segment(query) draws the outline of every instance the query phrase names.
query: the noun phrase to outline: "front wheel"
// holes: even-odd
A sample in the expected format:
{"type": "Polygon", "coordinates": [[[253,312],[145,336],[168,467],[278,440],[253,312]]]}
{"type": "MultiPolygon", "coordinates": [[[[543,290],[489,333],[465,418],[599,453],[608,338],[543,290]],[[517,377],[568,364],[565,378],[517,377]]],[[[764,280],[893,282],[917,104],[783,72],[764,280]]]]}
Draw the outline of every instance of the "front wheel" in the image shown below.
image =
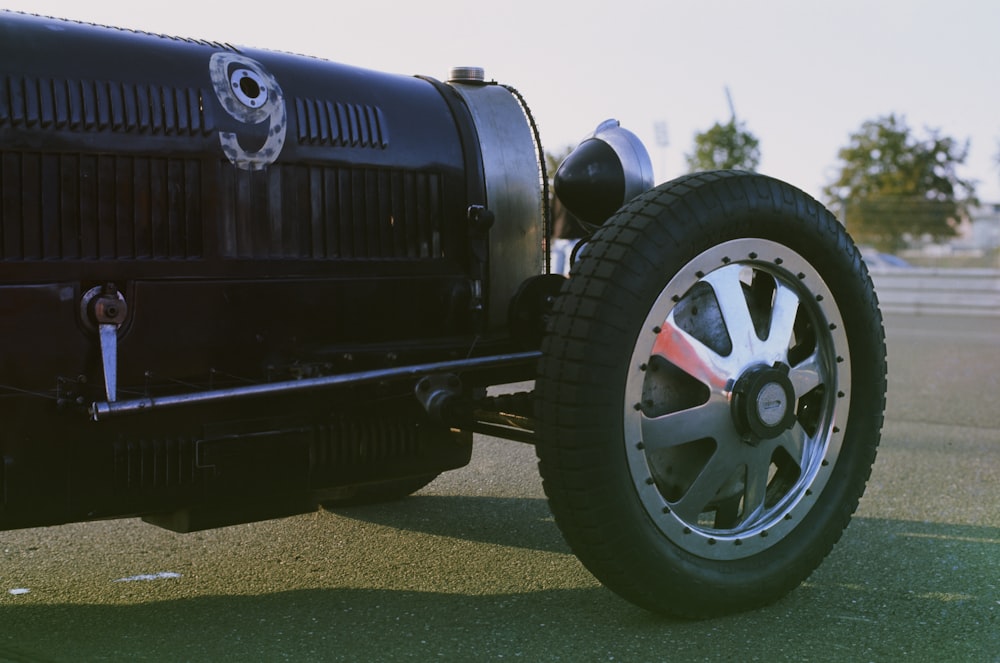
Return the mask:
{"type": "Polygon", "coordinates": [[[771,603],[799,584],[831,550],[857,506],[875,458],[885,400],[885,343],[876,297],[857,249],[833,216],[805,194],[777,180],[747,173],[717,172],[685,177],[643,194],[609,220],[588,243],[555,305],[536,387],[542,437],[537,449],[546,492],[557,522],[573,550],[600,581],[630,601],[656,612],[702,618],[771,603]]]}

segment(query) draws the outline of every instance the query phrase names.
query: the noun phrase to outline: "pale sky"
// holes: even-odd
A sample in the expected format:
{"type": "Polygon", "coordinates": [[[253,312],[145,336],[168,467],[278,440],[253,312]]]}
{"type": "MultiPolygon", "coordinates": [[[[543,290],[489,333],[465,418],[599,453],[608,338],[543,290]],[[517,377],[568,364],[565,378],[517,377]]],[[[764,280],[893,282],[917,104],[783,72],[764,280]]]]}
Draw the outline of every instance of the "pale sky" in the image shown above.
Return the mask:
{"type": "Polygon", "coordinates": [[[0,0],[0,7],[174,35],[305,54],[372,69],[446,79],[451,66],[481,66],[489,78],[515,87],[523,94],[539,125],[545,149],[555,153],[577,142],[603,120],[613,116],[642,138],[650,152],[659,183],[684,173],[694,134],[730,118],[725,89],[729,87],[738,117],[761,140],[761,172],[787,180],[817,197],[836,172],[837,152],[864,121],[892,113],[901,114],[920,137],[931,127],[960,141],[970,140],[970,156],[958,175],[978,181],[979,199],[1000,204],[1000,40],[1000,3],[989,0],[836,0],[821,3],[804,0],[618,0],[614,2],[517,0],[495,3],[460,0],[283,0],[279,1],[173,0],[155,3],[138,0],[0,0]],[[669,144],[663,147],[656,142],[656,123],[667,125],[669,144]]]}

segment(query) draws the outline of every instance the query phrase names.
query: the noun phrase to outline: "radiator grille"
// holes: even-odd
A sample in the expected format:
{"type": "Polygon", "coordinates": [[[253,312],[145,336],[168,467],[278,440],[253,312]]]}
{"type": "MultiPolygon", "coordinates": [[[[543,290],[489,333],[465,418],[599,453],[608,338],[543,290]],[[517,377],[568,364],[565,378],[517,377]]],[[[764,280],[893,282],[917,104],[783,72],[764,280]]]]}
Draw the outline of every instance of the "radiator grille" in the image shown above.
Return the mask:
{"type": "Polygon", "coordinates": [[[348,168],[275,164],[262,173],[241,170],[219,161],[218,186],[228,194],[220,197],[205,189],[204,163],[198,159],[4,152],[0,155],[0,258],[10,261],[116,259],[187,259],[205,257],[204,223],[219,218],[219,255],[230,258],[299,259],[432,259],[444,257],[443,179],[439,174],[372,168],[348,168]]]}
{"type": "Polygon", "coordinates": [[[203,256],[202,166],[194,159],[5,152],[0,155],[0,186],[3,192],[0,207],[0,255],[5,260],[143,259],[185,259],[203,256]]]}
{"type": "Polygon", "coordinates": [[[196,462],[196,445],[192,438],[182,436],[156,439],[142,439],[116,442],[113,449],[114,461],[113,477],[115,493],[120,494],[145,494],[194,485],[200,477],[196,462]]]}
{"type": "Polygon", "coordinates": [[[414,423],[341,420],[317,428],[316,440],[313,446],[314,464],[318,469],[335,469],[377,467],[389,461],[416,460],[423,450],[418,436],[418,428],[414,423]]]}
{"type": "Polygon", "coordinates": [[[222,251],[227,257],[252,258],[346,259],[429,259],[443,257],[443,183],[440,174],[373,168],[344,168],[324,166],[274,164],[262,173],[229,168],[222,190],[232,191],[221,213],[224,226],[222,251]]]}
{"type": "MultiPolygon", "coordinates": [[[[161,494],[198,485],[221,470],[224,474],[240,468],[240,477],[250,470],[269,473],[298,456],[288,453],[288,440],[273,438],[285,452],[280,453],[258,444],[272,439],[253,435],[214,441],[208,446],[202,441],[202,457],[199,461],[199,442],[196,437],[184,435],[170,435],[160,437],[120,440],[113,445],[113,474],[114,492],[119,495],[138,495],[161,494]],[[259,462],[264,456],[271,456],[271,465],[259,462]]],[[[327,424],[315,424],[294,432],[311,440],[311,463],[317,478],[333,474],[349,476],[360,471],[376,471],[389,463],[416,462],[426,453],[417,427],[413,422],[338,419],[327,424]]],[[[4,476],[0,465],[0,480],[4,476]]]]}
{"type": "Polygon", "coordinates": [[[93,80],[73,80],[8,76],[0,80],[0,126],[5,125],[83,131],[143,132],[168,135],[204,135],[212,131],[206,124],[204,93],[197,88],[183,88],[93,80]]]}
{"type": "Polygon", "coordinates": [[[295,103],[298,128],[298,136],[300,143],[314,145],[364,147],[384,149],[389,145],[388,127],[383,113],[378,107],[367,105],[351,104],[311,99],[296,98],[295,103]]]}

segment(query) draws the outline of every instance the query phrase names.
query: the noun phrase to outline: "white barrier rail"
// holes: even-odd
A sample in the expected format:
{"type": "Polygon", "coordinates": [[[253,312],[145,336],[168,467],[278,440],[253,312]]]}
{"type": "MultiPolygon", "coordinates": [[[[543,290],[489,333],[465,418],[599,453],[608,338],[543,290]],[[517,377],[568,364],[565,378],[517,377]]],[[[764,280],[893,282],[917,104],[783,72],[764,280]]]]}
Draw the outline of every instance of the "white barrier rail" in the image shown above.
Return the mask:
{"type": "Polygon", "coordinates": [[[881,309],[885,312],[910,314],[988,316],[1000,317],[1000,270],[994,269],[897,268],[879,268],[870,270],[881,309]]]}

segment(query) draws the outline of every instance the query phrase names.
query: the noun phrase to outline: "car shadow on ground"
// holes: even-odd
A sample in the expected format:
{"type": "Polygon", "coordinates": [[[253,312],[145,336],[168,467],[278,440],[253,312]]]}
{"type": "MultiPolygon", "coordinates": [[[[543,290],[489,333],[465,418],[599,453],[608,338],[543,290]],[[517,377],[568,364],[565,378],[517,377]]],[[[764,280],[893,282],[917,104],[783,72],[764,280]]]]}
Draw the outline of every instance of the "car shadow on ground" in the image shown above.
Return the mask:
{"type": "Polygon", "coordinates": [[[539,498],[472,497],[468,496],[424,495],[418,493],[396,503],[338,508],[330,511],[338,516],[397,529],[484,543],[547,552],[570,553],[570,549],[561,536],[545,499],[539,498]]]}
{"type": "MultiPolygon", "coordinates": [[[[587,580],[574,587],[518,591],[417,591],[373,586],[334,586],[246,594],[246,588],[234,588],[234,595],[213,595],[124,605],[28,603],[0,597],[0,660],[29,661],[132,660],[467,660],[493,658],[577,661],[639,660],[887,660],[910,656],[920,660],[995,660],[1000,647],[1000,529],[857,517],[836,549],[804,585],[776,604],[756,611],[702,622],[659,618],[628,604],[587,580]]],[[[427,495],[390,506],[355,507],[319,517],[370,523],[403,540],[416,532],[482,548],[512,547],[530,556],[547,558],[567,551],[541,499],[427,495]]],[[[405,571],[418,577],[439,572],[420,565],[430,551],[410,550],[413,567],[405,571]]]]}

